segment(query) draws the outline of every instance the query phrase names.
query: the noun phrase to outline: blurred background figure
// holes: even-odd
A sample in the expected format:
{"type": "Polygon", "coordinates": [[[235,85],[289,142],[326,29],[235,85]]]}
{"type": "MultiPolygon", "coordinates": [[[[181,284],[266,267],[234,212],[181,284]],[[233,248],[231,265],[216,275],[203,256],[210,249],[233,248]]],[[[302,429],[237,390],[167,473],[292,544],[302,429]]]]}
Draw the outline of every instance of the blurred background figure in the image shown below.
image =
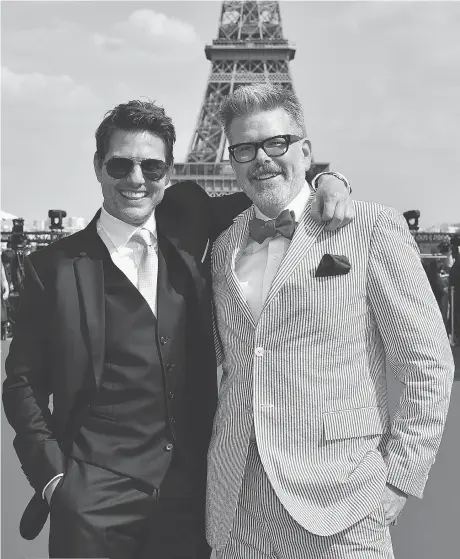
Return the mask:
{"type": "Polygon", "coordinates": [[[427,261],[424,265],[431,287],[439,306],[442,312],[442,306],[445,287],[446,284],[443,275],[441,271],[441,265],[437,259],[427,261]]]}
{"type": "Polygon", "coordinates": [[[10,287],[9,282],[3,262],[3,254],[2,252],[1,273],[1,339],[6,340],[9,327],[8,304],[10,292],[10,287]]]}
{"type": "Polygon", "coordinates": [[[449,280],[448,280],[450,296],[450,305],[449,320],[451,339],[451,345],[460,345],[460,252],[458,244],[453,241],[452,255],[454,259],[454,262],[449,272],[449,280]]]}

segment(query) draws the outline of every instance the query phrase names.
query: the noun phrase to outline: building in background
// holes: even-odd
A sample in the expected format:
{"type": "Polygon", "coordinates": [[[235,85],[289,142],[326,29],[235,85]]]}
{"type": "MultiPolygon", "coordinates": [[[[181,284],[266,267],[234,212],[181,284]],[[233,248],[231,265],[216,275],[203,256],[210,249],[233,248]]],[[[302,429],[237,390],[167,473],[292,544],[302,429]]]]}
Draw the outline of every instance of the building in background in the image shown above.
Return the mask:
{"type": "MultiPolygon", "coordinates": [[[[259,83],[267,83],[280,84],[293,90],[293,84],[289,68],[290,61],[294,58],[296,50],[283,35],[279,1],[243,1],[225,0],[222,5],[217,39],[205,47],[206,58],[212,63],[203,101],[198,117],[195,130],[190,143],[185,163],[175,163],[172,184],[186,180],[192,180],[198,183],[213,197],[239,191],[228,157],[227,143],[217,116],[219,106],[224,97],[244,85],[259,83]]],[[[315,163],[311,170],[312,177],[318,172],[328,169],[328,163],[315,163]]]]}

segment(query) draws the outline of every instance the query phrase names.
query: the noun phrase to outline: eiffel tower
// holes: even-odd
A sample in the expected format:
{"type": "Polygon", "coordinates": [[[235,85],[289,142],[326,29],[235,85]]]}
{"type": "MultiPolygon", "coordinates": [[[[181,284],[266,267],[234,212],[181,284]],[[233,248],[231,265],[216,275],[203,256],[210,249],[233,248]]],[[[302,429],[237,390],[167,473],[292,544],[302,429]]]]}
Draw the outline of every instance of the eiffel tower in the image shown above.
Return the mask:
{"type": "MultiPolygon", "coordinates": [[[[219,106],[223,98],[243,85],[265,82],[281,84],[285,87],[294,89],[288,63],[295,57],[296,48],[283,37],[279,1],[263,0],[255,1],[225,0],[222,5],[217,39],[205,47],[206,58],[211,61],[211,69],[202,105],[185,163],[176,163],[171,183],[187,180],[193,180],[199,184],[212,196],[219,196],[239,191],[228,157],[227,143],[217,116],[219,106]]],[[[328,163],[315,163],[309,173],[308,179],[329,167],[328,163]]]]}

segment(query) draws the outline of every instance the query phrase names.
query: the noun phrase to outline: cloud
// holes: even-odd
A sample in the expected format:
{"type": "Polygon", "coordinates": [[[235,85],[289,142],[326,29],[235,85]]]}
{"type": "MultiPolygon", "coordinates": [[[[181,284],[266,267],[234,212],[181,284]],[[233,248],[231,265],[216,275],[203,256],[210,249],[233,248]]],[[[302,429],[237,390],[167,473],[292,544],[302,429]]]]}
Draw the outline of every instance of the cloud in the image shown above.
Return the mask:
{"type": "Polygon", "coordinates": [[[195,29],[191,24],[150,9],[143,9],[132,12],[127,19],[114,23],[107,34],[96,33],[92,35],[92,44],[102,52],[117,52],[117,56],[122,58],[119,62],[126,61],[127,65],[138,64],[142,65],[148,60],[149,65],[154,64],[163,65],[175,60],[191,59],[198,56],[202,56],[202,44],[195,29]]]}
{"type": "Polygon", "coordinates": [[[2,44],[3,48],[2,57],[3,63],[16,72],[33,72],[37,70],[45,74],[58,75],[65,67],[65,73],[79,80],[99,65],[101,74],[112,72],[114,67],[122,71],[137,71],[147,64],[151,67],[155,65],[162,67],[172,62],[188,60],[203,56],[203,44],[192,24],[150,9],[133,10],[125,19],[106,22],[102,25],[87,27],[82,23],[55,16],[50,19],[46,26],[42,24],[34,28],[18,28],[17,22],[11,14],[5,25],[2,44]],[[91,64],[85,64],[85,60],[91,60],[91,64]]]}
{"type": "Polygon", "coordinates": [[[122,38],[116,37],[111,37],[97,33],[92,35],[92,40],[93,44],[97,47],[104,47],[117,49],[123,46],[125,42],[122,38]]]}
{"type": "Polygon", "coordinates": [[[124,16],[114,17],[86,26],[82,19],[68,19],[60,14],[38,20],[35,27],[21,25],[11,11],[5,24],[2,45],[3,98],[11,116],[13,109],[16,117],[29,108],[34,112],[34,120],[45,114],[61,114],[66,110],[69,115],[79,114],[74,108],[82,108],[91,114],[103,114],[107,106],[131,99],[146,96],[164,103],[169,97],[165,91],[171,83],[175,84],[175,75],[168,81],[162,79],[172,64],[181,64],[191,71],[194,66],[189,62],[195,58],[203,59],[202,44],[193,26],[176,18],[149,9],[131,10],[124,16]],[[129,85],[129,96],[120,94],[127,88],[123,84],[129,85]]]}
{"type": "Polygon", "coordinates": [[[191,24],[166,16],[165,14],[148,9],[135,10],[129,17],[127,22],[115,25],[122,31],[141,40],[143,39],[148,42],[153,41],[155,42],[159,39],[163,41],[166,39],[171,42],[177,42],[182,44],[191,45],[195,44],[200,41],[194,28],[191,24]]]}
{"type": "Polygon", "coordinates": [[[60,75],[48,75],[39,72],[27,73],[18,73],[11,70],[7,67],[2,67],[2,87],[3,97],[6,102],[12,101],[16,104],[21,101],[27,101],[28,103],[55,108],[73,108],[86,106],[93,103],[95,96],[88,87],[79,85],[69,76],[64,74],[60,75]]]}

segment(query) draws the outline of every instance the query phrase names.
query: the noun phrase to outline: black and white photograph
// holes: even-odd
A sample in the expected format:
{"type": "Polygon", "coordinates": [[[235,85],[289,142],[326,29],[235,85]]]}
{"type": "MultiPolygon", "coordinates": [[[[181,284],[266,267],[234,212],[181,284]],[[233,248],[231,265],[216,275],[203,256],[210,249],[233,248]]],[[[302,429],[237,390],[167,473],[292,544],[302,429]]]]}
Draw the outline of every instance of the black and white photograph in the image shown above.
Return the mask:
{"type": "Polygon", "coordinates": [[[1,4],[1,557],[12,559],[452,559],[458,555],[460,373],[460,1],[219,0],[37,0],[4,0],[1,4]]]}

